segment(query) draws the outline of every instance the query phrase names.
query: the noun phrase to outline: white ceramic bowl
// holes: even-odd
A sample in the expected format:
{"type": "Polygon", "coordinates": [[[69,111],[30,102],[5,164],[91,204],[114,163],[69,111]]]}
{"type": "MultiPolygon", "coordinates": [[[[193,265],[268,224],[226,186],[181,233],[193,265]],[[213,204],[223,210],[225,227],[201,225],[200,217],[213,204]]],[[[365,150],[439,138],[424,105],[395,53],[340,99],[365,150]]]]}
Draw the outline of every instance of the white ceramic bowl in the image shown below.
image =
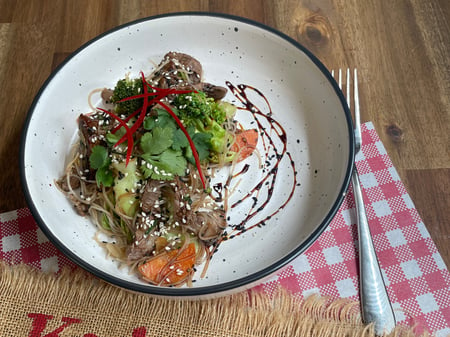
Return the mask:
{"type": "MultiPolygon", "coordinates": [[[[221,295],[253,286],[288,264],[310,246],[325,229],[339,208],[348,186],[354,158],[354,147],[351,117],[343,96],[329,73],[317,58],[291,38],[267,26],[241,18],[223,15],[200,13],[177,13],[138,20],[111,30],[86,43],[69,57],[54,71],[38,93],[30,109],[23,132],[20,158],[23,187],[30,208],[41,229],[58,248],[78,265],[108,282],[130,290],[162,296],[201,297],[221,295]],[[167,51],[185,52],[200,60],[203,66],[205,81],[224,86],[226,81],[254,86],[262,92],[272,107],[273,117],[280,122],[287,134],[287,151],[291,154],[297,174],[297,186],[289,203],[262,226],[221,244],[210,264],[205,278],[195,277],[194,287],[171,288],[154,286],[144,283],[126,269],[118,269],[117,263],[107,257],[93,239],[96,230],[89,220],[78,216],[63,195],[56,189],[54,180],[61,176],[70,144],[74,142],[77,130],[76,119],[79,114],[88,112],[87,95],[93,88],[111,87],[129,71],[133,75],[151,70],[151,61],[158,62],[167,51]]],[[[287,156],[279,167],[273,196],[262,216],[276,212],[285,201],[293,186],[293,171],[287,156]]],[[[263,173],[253,165],[248,175],[239,186],[238,198],[251,190],[263,173]]],[[[237,219],[245,213],[244,208],[230,211],[230,219],[237,219]]],[[[242,124],[251,123],[247,115],[238,115],[242,124]]],[[[235,97],[228,92],[227,99],[236,101],[235,97]]],[[[264,102],[257,101],[265,112],[264,102]]]]}

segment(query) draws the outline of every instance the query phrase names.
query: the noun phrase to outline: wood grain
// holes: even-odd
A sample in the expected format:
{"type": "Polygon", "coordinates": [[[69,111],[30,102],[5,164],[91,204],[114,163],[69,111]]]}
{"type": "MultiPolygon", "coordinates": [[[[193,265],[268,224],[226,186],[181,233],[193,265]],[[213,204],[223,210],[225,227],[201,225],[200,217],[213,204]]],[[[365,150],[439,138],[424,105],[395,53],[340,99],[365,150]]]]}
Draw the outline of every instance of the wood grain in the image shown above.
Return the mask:
{"type": "Polygon", "coordinates": [[[450,186],[450,2],[446,0],[423,1],[415,0],[382,1],[378,0],[355,1],[341,0],[249,0],[241,1],[199,0],[114,1],[66,0],[0,0],[0,136],[0,213],[26,206],[20,184],[18,156],[22,125],[34,96],[53,68],[83,43],[109,29],[132,20],[163,13],[183,11],[206,11],[226,13],[241,16],[264,23],[280,30],[305,45],[330,69],[357,67],[360,75],[362,121],[372,121],[418,210],[448,266],[450,262],[449,190],[450,186]]]}

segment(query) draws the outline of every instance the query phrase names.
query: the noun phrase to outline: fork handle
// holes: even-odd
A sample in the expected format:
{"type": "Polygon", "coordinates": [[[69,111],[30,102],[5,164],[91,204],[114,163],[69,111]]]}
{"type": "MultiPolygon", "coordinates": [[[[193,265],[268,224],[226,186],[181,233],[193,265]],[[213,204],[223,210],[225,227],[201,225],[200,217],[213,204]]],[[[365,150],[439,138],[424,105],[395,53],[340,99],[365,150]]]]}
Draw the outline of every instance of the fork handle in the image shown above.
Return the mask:
{"type": "Polygon", "coordinates": [[[374,327],[376,335],[381,335],[389,333],[393,330],[396,324],[394,313],[389,299],[380,267],[375,251],[369,227],[361,189],[359,175],[355,166],[352,176],[352,183],[356,207],[359,245],[360,290],[362,313],[362,318],[365,323],[374,323],[374,327]]]}

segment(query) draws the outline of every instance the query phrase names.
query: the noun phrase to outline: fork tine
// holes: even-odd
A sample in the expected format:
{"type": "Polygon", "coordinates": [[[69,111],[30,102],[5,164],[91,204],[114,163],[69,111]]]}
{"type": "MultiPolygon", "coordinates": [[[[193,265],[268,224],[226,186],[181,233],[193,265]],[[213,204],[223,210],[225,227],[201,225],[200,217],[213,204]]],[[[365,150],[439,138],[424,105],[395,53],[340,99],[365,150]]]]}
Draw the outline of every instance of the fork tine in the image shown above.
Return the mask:
{"type": "Polygon", "coordinates": [[[350,111],[351,109],[351,104],[350,87],[350,80],[351,82],[350,75],[350,70],[351,69],[347,68],[346,75],[346,97],[350,111]]]}
{"type": "MultiPolygon", "coordinates": [[[[361,143],[360,110],[359,101],[358,78],[357,71],[356,67],[353,72],[353,77],[350,68],[347,68],[346,73],[346,84],[345,97],[350,111],[352,111],[352,105],[353,107],[354,123],[355,131],[354,129],[355,137],[355,144],[358,148],[361,143]],[[351,91],[353,89],[353,99],[352,101],[351,91]],[[352,83],[354,88],[351,88],[352,83]]],[[[343,72],[340,67],[337,72],[337,80],[339,88],[343,91],[343,72]]],[[[335,73],[334,68],[331,72],[332,77],[335,78],[335,73]]]]}
{"type": "Polygon", "coordinates": [[[354,78],[353,76],[354,84],[354,115],[355,121],[355,136],[356,142],[357,144],[361,144],[361,137],[360,116],[359,95],[358,85],[357,70],[355,67],[354,72],[354,78]]]}

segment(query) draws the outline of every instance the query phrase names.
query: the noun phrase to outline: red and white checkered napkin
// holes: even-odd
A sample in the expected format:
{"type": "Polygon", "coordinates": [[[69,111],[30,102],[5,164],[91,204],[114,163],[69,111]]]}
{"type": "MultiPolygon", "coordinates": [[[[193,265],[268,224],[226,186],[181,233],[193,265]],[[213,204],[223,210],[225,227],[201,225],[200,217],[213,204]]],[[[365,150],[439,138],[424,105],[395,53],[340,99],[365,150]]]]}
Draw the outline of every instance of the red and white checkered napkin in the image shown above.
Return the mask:
{"type": "MultiPolygon", "coordinates": [[[[367,123],[362,126],[363,147],[361,152],[356,158],[375,248],[383,271],[390,298],[395,310],[397,321],[408,325],[417,324],[419,329],[426,329],[439,337],[450,335],[450,274],[428,232],[416,210],[371,123],[367,123]]],[[[311,247],[278,274],[258,287],[270,294],[277,286],[281,285],[297,295],[304,296],[315,293],[333,298],[348,298],[359,300],[356,220],[353,196],[350,190],[338,213],[327,229],[311,247]]],[[[38,228],[28,209],[20,209],[16,211],[0,214],[0,258],[10,263],[25,263],[42,270],[58,272],[63,265],[75,268],[74,264],[58,251],[38,228]]]]}

